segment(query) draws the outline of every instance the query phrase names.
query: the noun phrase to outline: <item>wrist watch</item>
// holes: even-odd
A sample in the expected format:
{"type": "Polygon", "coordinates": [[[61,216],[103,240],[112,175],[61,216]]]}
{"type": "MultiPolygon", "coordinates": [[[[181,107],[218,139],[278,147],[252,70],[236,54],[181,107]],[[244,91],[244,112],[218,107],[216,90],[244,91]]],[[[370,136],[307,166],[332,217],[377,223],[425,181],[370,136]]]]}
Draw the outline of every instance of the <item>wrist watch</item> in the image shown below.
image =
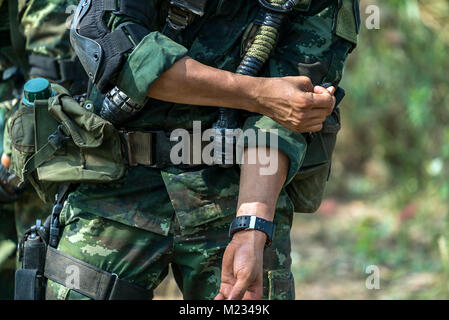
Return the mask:
{"type": "Polygon", "coordinates": [[[267,240],[266,245],[269,246],[272,242],[274,230],[274,224],[267,220],[260,218],[256,216],[239,216],[234,219],[230,225],[229,232],[229,237],[231,240],[234,234],[240,231],[252,230],[256,230],[264,232],[267,236],[267,240]]]}

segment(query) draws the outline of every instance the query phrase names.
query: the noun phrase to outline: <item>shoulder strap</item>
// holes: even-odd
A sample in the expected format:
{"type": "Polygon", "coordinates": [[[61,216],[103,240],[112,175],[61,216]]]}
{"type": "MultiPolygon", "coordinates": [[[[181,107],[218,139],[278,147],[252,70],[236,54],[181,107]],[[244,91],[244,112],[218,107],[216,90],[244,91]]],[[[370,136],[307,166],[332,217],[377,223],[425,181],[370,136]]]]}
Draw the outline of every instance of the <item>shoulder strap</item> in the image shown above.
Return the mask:
{"type": "Polygon", "coordinates": [[[46,162],[61,148],[63,144],[68,138],[63,132],[61,126],[59,126],[57,131],[50,136],[47,143],[41,148],[34,153],[26,162],[24,167],[22,176],[24,181],[26,181],[30,174],[36,171],[40,166],[46,162]]]}
{"type": "Polygon", "coordinates": [[[143,300],[150,299],[154,296],[152,292],[125,280],[119,279],[117,275],[107,272],[87,263],[70,256],[51,247],[48,247],[45,265],[45,277],[66,287],[66,283],[67,275],[66,271],[68,267],[74,267],[79,270],[80,280],[77,288],[71,288],[76,291],[94,300],[143,300]]]}

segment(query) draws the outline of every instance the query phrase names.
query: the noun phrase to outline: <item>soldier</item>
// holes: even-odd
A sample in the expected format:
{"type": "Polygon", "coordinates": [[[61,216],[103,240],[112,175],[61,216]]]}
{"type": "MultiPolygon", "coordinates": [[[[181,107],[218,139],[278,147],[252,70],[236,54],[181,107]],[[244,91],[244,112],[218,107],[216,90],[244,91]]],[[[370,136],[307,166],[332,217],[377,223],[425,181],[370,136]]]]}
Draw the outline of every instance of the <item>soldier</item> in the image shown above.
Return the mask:
{"type": "MultiPolygon", "coordinates": [[[[72,44],[95,86],[91,93],[92,99],[110,91],[100,114],[115,124],[122,132],[129,167],[125,176],[118,181],[106,184],[84,183],[75,186],[65,202],[59,220],[63,230],[57,249],[49,248],[46,261],[47,299],[136,299],[151,298],[154,290],[164,278],[171,263],[176,280],[186,299],[294,299],[294,289],[290,253],[290,232],[293,216],[293,193],[287,193],[288,186],[297,175],[316,164],[325,164],[323,178],[328,176],[331,150],[323,151],[328,155],[321,163],[312,161],[306,152],[327,133],[320,132],[326,119],[338,120],[334,94],[341,79],[345,60],[356,44],[358,29],[358,1],[279,1],[213,0],[207,1],[99,1],[85,0],[79,6],[72,30],[72,44]],[[252,151],[276,154],[277,168],[274,174],[260,174],[267,165],[261,162],[227,165],[223,162],[178,165],[169,157],[175,145],[169,134],[177,128],[196,133],[193,121],[200,121],[203,129],[214,128],[216,133],[228,128],[252,129],[260,136],[271,129],[278,143],[274,148],[260,138],[255,144],[237,141],[244,150],[244,159],[248,159],[252,151]],[[65,270],[76,266],[80,280],[68,286],[65,270]],[[261,78],[243,71],[261,67],[261,78]],[[228,126],[233,115],[238,126],[228,126]],[[225,109],[238,109],[242,111],[228,113],[225,109]],[[317,85],[331,83],[329,89],[317,85]]],[[[322,194],[322,184],[309,193],[322,194]]],[[[218,133],[214,138],[221,143],[218,133]]]]}
{"type": "MultiPolygon", "coordinates": [[[[1,141],[2,167],[8,167],[10,162],[10,143],[5,140],[5,150],[3,150],[3,133],[6,111],[10,112],[20,96],[23,85],[22,79],[16,80],[23,72],[27,78],[43,77],[65,86],[74,94],[78,94],[86,90],[87,79],[79,63],[75,58],[70,44],[68,28],[69,9],[77,6],[78,1],[72,0],[36,0],[24,2],[10,1],[1,1],[1,20],[4,24],[0,28],[3,33],[1,49],[1,64],[3,79],[1,86],[1,94],[2,100],[9,100],[1,103],[1,141]],[[15,95],[16,101],[10,101],[15,95]]],[[[20,200],[6,206],[2,207],[2,228],[15,231],[9,236],[14,240],[8,240],[5,245],[11,244],[13,248],[11,252],[15,252],[16,244],[26,230],[35,223],[37,219],[45,220],[51,211],[51,206],[42,202],[31,188],[27,188],[21,195],[20,200]]],[[[9,279],[1,282],[9,285],[7,298],[12,298],[12,290],[14,281],[13,271],[8,273],[9,279]]],[[[14,269],[16,263],[12,262],[8,264],[14,269]]],[[[18,198],[13,195],[9,201],[13,201],[18,198]]]]}

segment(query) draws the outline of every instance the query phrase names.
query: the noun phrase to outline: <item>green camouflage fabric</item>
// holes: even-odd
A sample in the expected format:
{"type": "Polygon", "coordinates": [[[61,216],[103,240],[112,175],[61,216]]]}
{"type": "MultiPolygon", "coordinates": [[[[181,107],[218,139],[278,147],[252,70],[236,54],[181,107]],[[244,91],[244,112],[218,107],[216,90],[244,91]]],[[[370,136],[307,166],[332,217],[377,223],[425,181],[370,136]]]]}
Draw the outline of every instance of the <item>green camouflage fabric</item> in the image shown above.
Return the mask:
{"type": "MultiPolygon", "coordinates": [[[[21,0],[14,3],[18,6],[17,17],[9,17],[7,21],[15,21],[7,27],[17,28],[16,31],[22,35],[25,42],[24,47],[26,55],[35,54],[48,56],[54,58],[68,59],[74,55],[70,43],[68,28],[71,15],[78,4],[78,0],[21,0]]],[[[26,229],[35,223],[36,219],[40,219],[44,220],[51,212],[51,204],[44,204],[31,189],[26,191],[22,198],[14,204],[15,216],[18,237],[20,237],[26,229]]],[[[22,66],[22,70],[28,71],[27,66],[22,66]]],[[[4,1],[4,6],[9,2],[4,1]]],[[[27,73],[24,77],[29,78],[27,73]]]]}
{"type": "MultiPolygon", "coordinates": [[[[189,170],[171,167],[163,170],[141,167],[130,167],[122,180],[105,185],[82,184],[68,197],[62,215],[66,225],[59,247],[61,251],[148,289],[153,290],[166,274],[167,266],[171,263],[185,298],[210,299],[218,292],[222,254],[228,242],[227,229],[236,212],[239,181],[239,167],[223,168],[216,166],[189,170]]],[[[197,18],[186,32],[175,42],[156,31],[149,34],[130,55],[119,76],[119,87],[137,102],[143,103],[151,83],[175,62],[187,55],[205,64],[225,70],[235,71],[241,59],[246,40],[243,36],[256,17],[258,6],[257,1],[231,0],[210,0],[206,14],[201,18],[197,18]]],[[[337,86],[341,79],[345,60],[355,44],[337,36],[334,29],[338,10],[336,1],[315,15],[308,16],[297,10],[289,18],[281,35],[276,51],[265,68],[264,75],[269,77],[312,75],[315,84],[330,82],[337,86]]],[[[280,195],[276,208],[274,244],[265,251],[264,273],[265,299],[294,299],[294,281],[291,272],[290,243],[290,231],[294,208],[284,189],[280,195]]],[[[177,128],[192,129],[192,121],[201,121],[203,130],[209,128],[217,117],[217,109],[175,104],[154,100],[150,100],[136,119],[125,126],[129,130],[161,130],[170,131],[177,128]]],[[[262,116],[253,116],[245,124],[245,128],[279,129],[280,149],[291,158],[290,179],[298,172],[306,149],[305,137],[281,127],[272,120],[262,116]]],[[[161,30],[167,14],[166,1],[147,0],[154,10],[154,20],[148,22],[154,30],[161,30]]],[[[50,283],[47,293],[48,299],[84,299],[82,295],[56,283],[50,283]]],[[[113,29],[128,18],[112,16],[110,25],[113,29]]]]}
{"type": "Polygon", "coordinates": [[[73,57],[73,51],[71,47],[69,35],[70,18],[79,1],[73,0],[23,0],[19,2],[19,15],[21,32],[25,35],[26,47],[27,53],[39,54],[55,58],[67,59],[73,57]]]}
{"type": "MultiPolygon", "coordinates": [[[[75,9],[79,1],[73,0],[27,0],[11,1],[5,0],[0,2],[0,71],[2,78],[5,71],[12,67],[20,66],[27,79],[28,66],[23,64],[24,59],[17,58],[24,56],[25,52],[16,52],[11,39],[11,29],[19,33],[26,42],[23,46],[27,54],[33,53],[58,58],[71,58],[73,54],[69,39],[67,24],[71,11],[75,9]],[[18,6],[17,17],[10,16],[9,7],[12,3],[18,6]]],[[[5,206],[0,206],[0,284],[0,299],[13,299],[14,274],[16,266],[15,255],[18,240],[29,227],[35,224],[37,218],[43,220],[51,213],[51,205],[43,203],[30,187],[18,201],[13,204],[5,206]]],[[[0,82],[0,137],[0,156],[3,152],[3,129],[6,115],[14,104],[11,100],[13,96],[14,82],[12,78],[11,80],[0,82]]],[[[9,149],[8,141],[5,141],[6,145],[5,152],[9,149]]]]}
{"type": "MultiPolygon", "coordinates": [[[[22,35],[25,42],[24,48],[27,55],[34,54],[46,56],[59,59],[68,59],[72,58],[74,54],[70,43],[69,34],[70,19],[79,1],[75,0],[18,0],[17,31],[22,35]]],[[[15,214],[15,220],[17,231],[19,238],[31,225],[35,225],[36,219],[44,220],[51,212],[52,204],[44,204],[39,198],[33,190],[29,188],[20,200],[16,202],[14,206],[15,214]]],[[[63,85],[68,88],[72,85],[67,83],[63,85]]],[[[25,78],[30,78],[27,73],[25,78]]],[[[26,69],[22,65],[22,69],[26,69]]]]}
{"type": "MultiPolygon", "coordinates": [[[[13,289],[15,266],[15,254],[17,246],[17,238],[14,221],[14,212],[12,204],[0,204],[0,284],[0,300],[9,300],[13,298],[13,289]]],[[[7,107],[9,102],[5,101],[0,104],[0,156],[3,152],[3,132],[5,125],[7,112],[9,111],[7,107]]],[[[1,88],[3,83],[0,83],[0,88],[1,88]]]]}
{"type": "MultiPolygon", "coordinates": [[[[69,33],[71,20],[79,2],[78,0],[19,0],[18,17],[18,32],[24,37],[24,49],[28,55],[48,57],[59,60],[73,60],[74,54],[73,50],[71,46],[69,33]]],[[[63,86],[71,92],[75,92],[79,95],[88,82],[81,81],[77,84],[72,80],[60,81],[59,76],[55,79],[49,78],[48,80],[56,82],[63,86]]],[[[30,65],[30,77],[45,77],[46,73],[42,74],[40,65],[30,65]]],[[[58,73],[63,71],[59,69],[58,73]]],[[[66,75],[70,77],[74,75],[66,75]]]]}
{"type": "MultiPolygon", "coordinates": [[[[200,227],[182,230],[175,214],[171,208],[171,224],[166,236],[126,225],[81,211],[69,204],[65,208],[60,220],[66,226],[58,249],[109,272],[117,274],[119,278],[127,280],[150,291],[154,290],[167,275],[169,266],[171,264],[175,279],[185,299],[213,299],[218,293],[221,276],[221,259],[228,244],[228,226],[234,217],[230,216],[204,224],[200,227]]],[[[292,275],[289,271],[291,260],[286,253],[290,251],[290,230],[293,216],[285,212],[278,212],[275,219],[276,236],[271,246],[265,250],[265,268],[264,297],[271,299],[292,299],[294,295],[294,287],[292,275]]],[[[47,299],[89,299],[79,293],[49,280],[47,290],[47,299]]],[[[157,171],[153,170],[153,178],[163,185],[163,181],[157,171]]],[[[166,194],[162,200],[169,201],[166,194]]]]}

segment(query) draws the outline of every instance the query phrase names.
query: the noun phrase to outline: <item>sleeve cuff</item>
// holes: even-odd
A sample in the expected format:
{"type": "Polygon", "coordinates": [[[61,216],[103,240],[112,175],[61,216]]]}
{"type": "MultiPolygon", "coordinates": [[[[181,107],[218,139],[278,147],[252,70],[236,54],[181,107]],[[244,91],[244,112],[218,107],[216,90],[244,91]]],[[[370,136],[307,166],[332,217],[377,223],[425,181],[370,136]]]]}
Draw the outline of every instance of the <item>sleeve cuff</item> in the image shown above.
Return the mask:
{"type": "Polygon", "coordinates": [[[284,187],[288,185],[299,171],[302,165],[307,149],[307,143],[302,133],[297,133],[287,129],[268,117],[259,115],[255,116],[252,116],[247,119],[243,127],[243,133],[247,130],[255,130],[257,138],[257,142],[254,146],[254,142],[248,141],[243,137],[246,135],[241,135],[238,143],[238,149],[261,146],[269,147],[273,137],[277,142],[277,149],[287,155],[290,161],[289,170],[284,187]],[[260,135],[264,133],[267,135],[265,139],[260,139],[260,135]]]}
{"type": "Polygon", "coordinates": [[[144,105],[147,99],[147,94],[153,82],[157,79],[176,62],[187,55],[187,49],[165,36],[159,32],[152,32],[145,37],[128,58],[118,78],[118,87],[137,103],[144,105]]]}

